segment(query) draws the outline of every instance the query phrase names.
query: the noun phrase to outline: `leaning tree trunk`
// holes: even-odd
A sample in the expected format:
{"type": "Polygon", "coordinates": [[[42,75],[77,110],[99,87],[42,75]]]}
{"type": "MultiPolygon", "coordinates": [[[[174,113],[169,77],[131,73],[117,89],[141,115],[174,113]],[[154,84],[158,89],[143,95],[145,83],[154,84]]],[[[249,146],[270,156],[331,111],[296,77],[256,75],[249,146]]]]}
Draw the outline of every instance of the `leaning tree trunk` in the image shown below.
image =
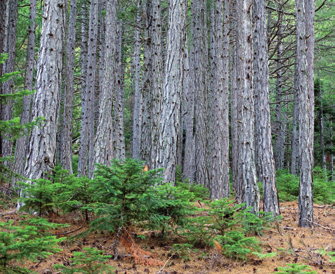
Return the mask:
{"type": "Polygon", "coordinates": [[[104,56],[104,60],[105,68],[101,90],[99,114],[98,126],[96,135],[95,152],[95,163],[109,165],[113,157],[113,121],[112,117],[113,99],[113,92],[115,89],[116,57],[117,31],[117,27],[116,0],[112,0],[106,2],[106,14],[105,25],[106,23],[105,38],[106,44],[104,56]]]}
{"type": "Polygon", "coordinates": [[[180,115],[181,99],[183,75],[183,47],[186,19],[186,1],[182,0],[169,0],[169,26],[166,43],[167,49],[167,54],[165,70],[162,111],[160,131],[159,142],[159,151],[157,155],[157,163],[159,167],[165,168],[164,175],[164,182],[175,182],[175,177],[177,162],[177,144],[180,127],[180,115]]]}
{"type": "Polygon", "coordinates": [[[313,220],[313,150],[313,143],[310,132],[314,128],[311,124],[312,120],[310,110],[310,102],[307,73],[308,71],[306,35],[306,6],[303,0],[296,0],[296,24],[297,46],[297,59],[296,63],[297,77],[297,91],[299,103],[299,150],[301,158],[300,177],[299,194],[298,198],[299,218],[299,226],[306,227],[311,227],[313,220]]]}
{"type": "Polygon", "coordinates": [[[237,18],[238,34],[237,38],[239,50],[238,53],[238,62],[242,62],[240,66],[242,68],[240,81],[241,83],[242,106],[241,121],[240,146],[239,157],[241,165],[239,171],[239,177],[241,178],[242,188],[242,201],[245,203],[246,207],[251,207],[251,212],[256,213],[259,211],[259,191],[256,176],[255,151],[255,130],[254,125],[255,121],[254,114],[254,93],[253,86],[252,45],[251,12],[252,0],[244,0],[237,3],[237,9],[239,10],[237,18]]]}
{"type": "Polygon", "coordinates": [[[271,128],[270,102],[269,95],[269,81],[268,58],[268,46],[266,24],[266,15],[265,0],[253,0],[253,17],[255,25],[254,38],[253,36],[254,76],[255,104],[255,132],[256,140],[255,144],[256,148],[257,162],[259,170],[259,179],[263,184],[263,196],[264,212],[272,212],[275,217],[280,214],[276,182],[276,175],[275,164],[273,154],[271,128]]]}
{"type": "MultiPolygon", "coordinates": [[[[30,5],[30,17],[29,19],[30,23],[28,31],[27,57],[26,69],[24,89],[32,91],[33,87],[33,81],[35,54],[35,31],[36,23],[35,25],[36,13],[36,0],[31,0],[30,5]]],[[[13,171],[23,176],[24,175],[24,171],[26,155],[27,150],[28,138],[27,136],[23,136],[16,140],[15,157],[13,171]]],[[[28,95],[23,98],[22,112],[20,118],[21,124],[24,125],[30,121],[31,111],[31,102],[32,96],[28,95]]],[[[25,134],[28,134],[27,130],[25,134]]]]}
{"type": "MultiPolygon", "coordinates": [[[[18,9],[18,0],[8,0],[8,9],[7,28],[8,26],[7,35],[5,41],[8,45],[5,45],[8,55],[8,59],[5,61],[4,66],[3,73],[10,73],[14,71],[15,67],[16,38],[17,23],[18,9]]],[[[2,157],[8,157],[12,156],[12,149],[13,143],[10,139],[2,138],[2,157]]],[[[11,102],[2,107],[2,115],[1,120],[12,120],[13,103],[11,102]]],[[[14,81],[15,80],[11,79],[2,84],[2,90],[3,94],[12,94],[14,90],[14,81]]],[[[5,163],[7,166],[11,166],[10,162],[6,161],[5,163]]],[[[6,137],[11,137],[10,135],[6,137]]]]}
{"type": "Polygon", "coordinates": [[[77,0],[71,0],[70,11],[70,15],[69,22],[67,47],[66,51],[67,59],[66,73],[65,74],[66,82],[64,94],[64,111],[62,137],[61,152],[61,164],[63,169],[67,169],[71,175],[73,173],[72,166],[72,119],[74,84],[74,72],[75,50],[75,42],[76,24],[76,20],[77,0]]]}
{"type": "Polygon", "coordinates": [[[65,3],[58,0],[45,0],[44,4],[42,29],[38,63],[37,67],[36,90],[34,97],[32,111],[32,118],[33,120],[39,117],[44,117],[44,122],[38,127],[33,128],[30,136],[28,153],[25,168],[25,176],[29,179],[33,179],[48,178],[48,174],[52,173],[55,166],[56,138],[57,132],[58,110],[61,89],[60,84],[60,80],[62,69],[62,60],[64,24],[63,11],[65,3]]]}
{"type": "Polygon", "coordinates": [[[210,190],[211,195],[211,199],[217,199],[229,196],[229,111],[228,98],[229,94],[228,90],[229,86],[229,76],[228,72],[229,66],[229,1],[225,0],[225,12],[223,15],[223,0],[216,0],[215,17],[216,24],[215,51],[215,68],[213,88],[213,127],[212,131],[213,133],[212,140],[213,144],[212,157],[212,174],[210,190]]]}

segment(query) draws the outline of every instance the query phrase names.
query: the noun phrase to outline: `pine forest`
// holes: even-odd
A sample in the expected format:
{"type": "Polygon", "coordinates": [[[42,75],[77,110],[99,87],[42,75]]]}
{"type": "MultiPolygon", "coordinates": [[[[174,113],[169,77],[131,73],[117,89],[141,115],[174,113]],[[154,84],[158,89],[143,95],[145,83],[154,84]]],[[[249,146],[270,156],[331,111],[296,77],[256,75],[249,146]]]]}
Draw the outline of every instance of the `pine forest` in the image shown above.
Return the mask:
{"type": "Polygon", "coordinates": [[[260,274],[291,273],[335,273],[335,184],[334,171],[335,135],[335,0],[32,0],[0,0],[0,274],[111,273],[202,274],[225,273],[256,273],[260,274]]]}

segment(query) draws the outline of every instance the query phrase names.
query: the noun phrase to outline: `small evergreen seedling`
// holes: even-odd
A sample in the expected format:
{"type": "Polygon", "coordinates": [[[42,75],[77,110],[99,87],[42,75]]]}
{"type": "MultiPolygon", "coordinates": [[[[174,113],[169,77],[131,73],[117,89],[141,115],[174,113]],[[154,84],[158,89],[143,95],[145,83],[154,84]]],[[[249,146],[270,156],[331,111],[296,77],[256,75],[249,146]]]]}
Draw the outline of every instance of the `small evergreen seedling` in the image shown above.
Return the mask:
{"type": "MultiPolygon", "coordinates": [[[[34,260],[37,258],[46,258],[53,253],[61,251],[57,244],[66,238],[56,238],[56,236],[52,236],[42,233],[46,226],[44,222],[39,228],[38,226],[26,225],[22,227],[18,226],[13,226],[13,219],[8,222],[0,223],[0,273],[8,274],[17,273],[34,273],[34,272],[25,268],[13,265],[14,262],[23,262],[27,260],[34,260]]],[[[54,228],[54,226],[49,226],[49,228],[54,228]]]]}
{"type": "Polygon", "coordinates": [[[58,265],[54,265],[53,267],[62,271],[62,273],[67,274],[81,273],[86,274],[92,274],[103,273],[112,273],[111,271],[115,268],[111,266],[104,263],[113,256],[107,255],[103,255],[104,251],[101,251],[96,248],[86,247],[88,248],[83,248],[83,252],[74,252],[73,258],[71,259],[70,266],[58,265]]]}
{"type": "Polygon", "coordinates": [[[315,271],[308,271],[310,270],[310,266],[306,265],[296,264],[288,264],[287,263],[288,267],[278,267],[278,270],[280,270],[280,272],[276,272],[273,274],[303,274],[308,273],[313,274],[317,274],[317,272],[315,271]]]}

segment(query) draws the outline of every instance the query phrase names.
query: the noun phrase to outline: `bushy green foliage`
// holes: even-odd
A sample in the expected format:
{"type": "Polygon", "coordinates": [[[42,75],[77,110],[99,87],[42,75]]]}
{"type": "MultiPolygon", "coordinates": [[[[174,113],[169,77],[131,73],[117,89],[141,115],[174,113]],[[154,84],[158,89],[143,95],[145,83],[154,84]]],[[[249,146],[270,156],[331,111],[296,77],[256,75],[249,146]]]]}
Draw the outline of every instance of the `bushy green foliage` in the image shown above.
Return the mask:
{"type": "MultiPolygon", "coordinates": [[[[0,133],[2,137],[13,141],[22,136],[26,134],[34,126],[38,125],[44,119],[41,117],[36,120],[26,124],[22,125],[19,117],[15,117],[10,120],[0,120],[0,133]]],[[[3,162],[13,161],[13,158],[11,157],[4,158],[0,157],[0,183],[5,182],[9,183],[13,176],[19,177],[18,175],[13,173],[3,162]]],[[[8,104],[10,101],[14,101],[23,98],[23,96],[29,95],[34,93],[34,91],[23,90],[12,94],[0,94],[0,105],[8,104]]],[[[11,79],[15,76],[19,74],[19,72],[13,72],[4,74],[0,78],[0,85],[5,82],[11,79]]],[[[7,54],[0,54],[0,64],[3,64],[7,58],[7,54]]]]}
{"type": "MultiPolygon", "coordinates": [[[[334,202],[335,197],[334,192],[335,194],[335,187],[334,183],[330,181],[326,181],[325,175],[323,169],[322,171],[319,167],[315,167],[313,175],[314,175],[313,186],[313,198],[314,202],[319,203],[329,204],[334,202]]],[[[276,176],[278,193],[280,201],[296,201],[299,194],[299,177],[295,177],[294,175],[288,173],[287,170],[277,170],[276,176]]]]}
{"type": "Polygon", "coordinates": [[[61,270],[61,273],[68,274],[81,273],[85,274],[108,273],[112,273],[111,271],[115,268],[106,264],[107,260],[111,258],[111,255],[104,255],[104,251],[101,251],[96,248],[86,247],[88,248],[83,248],[83,252],[73,252],[73,258],[71,258],[70,266],[58,265],[52,266],[56,269],[61,270]]]}
{"type": "Polygon", "coordinates": [[[170,253],[173,254],[175,254],[174,253],[178,255],[180,259],[181,259],[185,262],[189,261],[191,260],[191,256],[192,252],[196,252],[198,251],[197,249],[193,249],[193,245],[191,244],[185,243],[183,244],[174,244],[172,248],[170,253]]]}
{"type": "Polygon", "coordinates": [[[41,217],[42,212],[47,212],[49,213],[57,211],[64,213],[69,213],[78,210],[83,211],[86,221],[88,221],[87,209],[84,209],[85,205],[92,203],[90,187],[93,181],[84,176],[79,178],[72,174],[68,174],[68,170],[64,170],[59,167],[56,167],[49,180],[44,179],[34,180],[33,183],[26,183],[22,182],[18,184],[23,190],[23,196],[19,199],[23,204],[20,210],[31,212],[38,212],[41,217]]]}
{"type": "Polygon", "coordinates": [[[279,269],[280,271],[273,273],[276,274],[302,274],[306,273],[315,274],[318,272],[314,271],[308,271],[310,270],[310,266],[298,264],[286,264],[289,266],[285,267],[278,267],[278,271],[279,269]]]}
{"type": "Polygon", "coordinates": [[[45,232],[45,228],[54,228],[57,226],[47,223],[45,220],[39,219],[27,221],[33,225],[14,226],[12,221],[0,223],[0,272],[5,274],[20,273],[34,273],[34,272],[25,268],[13,265],[14,262],[23,262],[27,260],[34,260],[38,258],[46,258],[50,255],[61,250],[57,244],[66,238],[57,238],[45,232]]]}
{"type": "Polygon", "coordinates": [[[97,230],[105,230],[110,232],[114,232],[121,227],[126,228],[140,222],[144,222],[149,226],[151,225],[158,226],[169,218],[157,212],[157,200],[155,186],[161,184],[161,170],[155,170],[143,171],[143,164],[139,161],[132,159],[127,159],[124,161],[113,161],[110,167],[98,165],[95,173],[96,177],[92,186],[92,192],[94,203],[87,207],[94,212],[97,217],[91,224],[92,229],[97,230]]]}
{"type": "Polygon", "coordinates": [[[247,259],[247,255],[252,253],[254,251],[260,252],[261,248],[259,245],[258,240],[254,237],[246,237],[244,233],[240,231],[229,231],[223,235],[218,235],[215,239],[223,248],[222,253],[229,258],[245,260],[247,259]]]}

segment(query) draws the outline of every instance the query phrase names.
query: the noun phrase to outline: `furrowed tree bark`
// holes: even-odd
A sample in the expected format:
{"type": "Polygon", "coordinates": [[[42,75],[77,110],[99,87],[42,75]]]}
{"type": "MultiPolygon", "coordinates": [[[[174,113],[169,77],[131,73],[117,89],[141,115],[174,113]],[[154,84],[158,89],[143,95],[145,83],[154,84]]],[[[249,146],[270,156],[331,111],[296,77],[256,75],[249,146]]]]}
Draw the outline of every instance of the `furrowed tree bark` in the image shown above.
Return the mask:
{"type": "Polygon", "coordinates": [[[134,159],[140,159],[140,148],[141,134],[142,112],[142,98],[140,90],[141,68],[141,42],[140,38],[141,32],[140,26],[141,24],[141,16],[140,14],[141,0],[139,0],[137,7],[138,8],[137,15],[137,26],[135,32],[135,63],[135,91],[134,100],[133,121],[132,144],[133,152],[132,150],[132,155],[134,159]]]}
{"type": "Polygon", "coordinates": [[[297,46],[297,59],[296,63],[297,77],[297,89],[299,104],[299,149],[301,160],[300,174],[299,193],[298,199],[299,223],[299,227],[311,227],[313,220],[313,191],[312,193],[313,185],[313,143],[310,133],[313,127],[311,124],[312,120],[310,110],[311,110],[308,83],[308,78],[307,73],[309,72],[308,68],[307,53],[307,45],[306,41],[307,37],[306,26],[306,9],[307,7],[304,0],[296,0],[296,24],[297,46]]]}
{"type": "Polygon", "coordinates": [[[105,25],[106,23],[105,38],[106,44],[104,58],[105,68],[101,90],[99,115],[98,126],[96,135],[95,150],[95,163],[109,165],[113,157],[113,121],[112,117],[113,99],[113,95],[115,88],[116,76],[115,78],[116,70],[116,60],[117,56],[116,54],[117,32],[117,14],[116,12],[117,0],[106,1],[106,14],[105,25]]]}
{"type": "Polygon", "coordinates": [[[70,8],[70,12],[68,32],[68,37],[66,53],[67,55],[66,61],[67,63],[65,76],[66,78],[66,82],[64,94],[64,112],[62,136],[61,151],[61,162],[62,168],[68,170],[71,175],[73,173],[72,166],[72,119],[73,107],[74,79],[74,72],[75,50],[76,26],[76,22],[77,0],[71,0],[70,8]]]}
{"type": "Polygon", "coordinates": [[[285,148],[284,144],[285,140],[285,136],[284,127],[285,127],[283,119],[282,100],[283,96],[282,81],[282,71],[281,67],[283,66],[282,57],[282,13],[278,11],[278,26],[277,37],[278,41],[277,60],[277,72],[276,95],[276,107],[275,114],[276,118],[275,123],[275,149],[274,153],[276,169],[284,169],[284,156],[285,148]]]}
{"type": "Polygon", "coordinates": [[[115,158],[119,160],[125,160],[125,150],[124,127],[124,71],[124,67],[122,63],[122,43],[123,27],[123,23],[121,19],[118,24],[118,43],[117,50],[118,60],[117,79],[116,92],[115,96],[116,98],[115,102],[114,115],[115,119],[114,136],[114,144],[115,158]]]}
{"type": "Polygon", "coordinates": [[[242,189],[241,194],[243,195],[241,200],[245,203],[246,207],[251,207],[251,212],[256,214],[259,210],[259,191],[256,176],[255,149],[255,129],[254,125],[255,121],[254,114],[254,93],[252,75],[253,77],[252,54],[252,42],[251,15],[252,1],[250,0],[242,0],[237,3],[237,18],[238,34],[237,38],[238,42],[238,62],[241,62],[240,68],[242,68],[240,82],[242,100],[241,127],[240,139],[239,162],[240,162],[239,177],[241,179],[242,189]]]}
{"type": "Polygon", "coordinates": [[[143,14],[145,14],[145,21],[143,53],[142,79],[142,86],[141,90],[142,98],[142,117],[140,141],[140,149],[141,159],[144,160],[148,167],[152,166],[151,161],[151,141],[152,143],[151,134],[152,114],[154,111],[152,104],[153,97],[152,93],[153,91],[152,86],[153,82],[152,59],[152,33],[151,29],[152,15],[152,4],[150,0],[146,0],[143,10],[143,14]]]}
{"type": "Polygon", "coordinates": [[[55,166],[56,138],[57,132],[58,110],[60,95],[60,80],[62,69],[62,60],[64,24],[64,11],[65,3],[61,1],[51,0],[45,0],[43,7],[43,20],[38,63],[37,67],[36,92],[34,95],[32,111],[32,120],[41,117],[45,118],[44,122],[38,127],[33,128],[30,136],[28,153],[25,168],[25,176],[29,179],[33,179],[48,178],[55,166]]]}
{"type": "Polygon", "coordinates": [[[254,62],[253,60],[254,76],[255,106],[255,129],[256,143],[255,141],[257,160],[256,158],[259,177],[259,181],[263,183],[263,210],[266,212],[272,212],[274,216],[280,215],[277,189],[276,184],[276,172],[273,154],[271,128],[271,121],[269,91],[269,80],[268,57],[268,45],[266,25],[266,15],[265,0],[253,0],[253,21],[255,25],[254,28],[253,43],[253,50],[254,62]]]}
{"type": "Polygon", "coordinates": [[[150,168],[156,168],[157,166],[155,161],[158,149],[158,145],[160,122],[160,117],[162,106],[162,92],[163,58],[161,53],[162,51],[162,31],[161,8],[161,0],[152,0],[152,18],[151,43],[152,61],[152,87],[151,96],[152,100],[151,119],[151,163],[150,168]]]}
{"type": "Polygon", "coordinates": [[[88,105],[89,101],[86,82],[87,75],[88,47],[88,35],[87,37],[88,29],[87,25],[88,21],[88,11],[86,3],[83,3],[81,13],[81,66],[81,122],[80,139],[80,143],[78,163],[78,177],[87,176],[87,159],[89,139],[89,129],[88,125],[89,117],[88,105]]]}
{"type": "Polygon", "coordinates": [[[213,132],[212,169],[212,174],[210,190],[211,195],[211,199],[217,199],[229,196],[229,107],[228,103],[229,89],[229,76],[228,72],[229,66],[229,0],[217,0],[215,10],[216,32],[215,42],[216,46],[215,53],[215,75],[213,101],[213,132]],[[223,15],[223,5],[225,10],[223,15]]]}
{"type": "Polygon", "coordinates": [[[191,80],[194,79],[194,71],[190,71],[189,59],[189,55],[187,50],[185,50],[184,55],[184,76],[183,80],[184,98],[184,109],[185,113],[184,116],[186,136],[185,145],[184,164],[183,173],[183,177],[189,179],[189,183],[191,186],[194,182],[195,170],[195,150],[194,127],[194,82],[191,80]]]}
{"type": "Polygon", "coordinates": [[[165,69],[165,75],[163,89],[163,98],[161,122],[159,142],[159,152],[157,156],[157,163],[159,167],[165,168],[164,175],[164,182],[175,182],[175,176],[177,161],[177,144],[180,127],[180,114],[182,90],[183,72],[183,47],[186,19],[186,1],[182,0],[169,0],[169,14],[167,39],[166,43],[167,51],[167,55],[165,69]]]}
{"type": "Polygon", "coordinates": [[[195,71],[195,140],[196,180],[197,184],[203,184],[208,187],[209,185],[209,179],[207,167],[207,130],[206,126],[207,114],[207,87],[206,83],[207,75],[207,62],[208,64],[207,53],[208,49],[207,42],[207,34],[205,26],[206,23],[205,18],[206,5],[204,0],[197,0],[191,3],[191,10],[193,19],[192,26],[192,38],[193,49],[191,49],[191,54],[195,56],[191,56],[191,69],[195,71]]]}
{"type": "Polygon", "coordinates": [[[98,0],[91,0],[90,9],[89,31],[88,54],[88,61],[87,72],[86,85],[88,96],[88,105],[89,119],[88,123],[89,131],[89,152],[88,159],[89,163],[88,170],[88,177],[91,178],[93,177],[94,167],[94,136],[95,104],[95,94],[96,72],[96,57],[97,47],[98,25],[98,0]]]}
{"type": "MultiPolygon", "coordinates": [[[[18,0],[8,0],[8,13],[7,24],[8,28],[5,40],[6,45],[5,45],[8,55],[8,59],[4,62],[3,73],[10,73],[15,70],[15,66],[16,36],[17,25],[18,7],[18,0]]],[[[12,156],[12,152],[13,142],[3,137],[2,140],[2,156],[7,157],[12,156]]],[[[10,102],[2,106],[2,115],[1,119],[5,121],[12,119],[13,106],[13,102],[10,102]]],[[[2,94],[12,94],[14,90],[14,81],[15,80],[11,79],[2,84],[2,94]]],[[[8,166],[11,166],[11,162],[7,161],[3,163],[8,166]]],[[[10,136],[3,134],[9,138],[12,136],[10,136]]]]}
{"type": "MultiPolygon", "coordinates": [[[[6,19],[7,1],[9,0],[3,0],[5,1],[0,1],[0,54],[4,53],[5,31],[6,23],[6,19]]],[[[0,64],[0,76],[2,76],[3,72],[3,64],[0,64]]],[[[0,92],[2,88],[0,84],[0,92]]],[[[1,108],[0,110],[0,116],[1,114],[1,108]]],[[[1,149],[0,152],[1,154],[1,149]]]]}
{"type": "MultiPolygon", "coordinates": [[[[30,23],[28,31],[27,57],[26,69],[24,89],[32,91],[33,87],[34,61],[35,59],[35,31],[36,23],[35,25],[36,13],[36,0],[31,0],[30,5],[30,15],[29,19],[30,23]]],[[[28,141],[28,137],[29,136],[24,136],[16,140],[15,156],[14,161],[13,171],[23,176],[24,172],[25,163],[28,141]]],[[[23,97],[22,113],[21,112],[20,119],[22,125],[29,123],[31,114],[31,105],[32,95],[28,95],[23,97]]],[[[26,133],[28,135],[27,130],[26,133]]]]}
{"type": "MultiPolygon", "coordinates": [[[[231,16],[231,26],[230,33],[233,38],[231,41],[231,52],[230,59],[231,57],[230,66],[230,75],[231,95],[230,93],[231,100],[230,104],[231,110],[231,139],[232,144],[231,155],[232,161],[231,165],[232,177],[232,185],[234,190],[237,195],[238,193],[238,149],[239,145],[238,138],[238,102],[237,79],[237,56],[236,33],[236,18],[231,16]]],[[[236,0],[231,0],[230,5],[231,15],[236,14],[236,0]]]]}

